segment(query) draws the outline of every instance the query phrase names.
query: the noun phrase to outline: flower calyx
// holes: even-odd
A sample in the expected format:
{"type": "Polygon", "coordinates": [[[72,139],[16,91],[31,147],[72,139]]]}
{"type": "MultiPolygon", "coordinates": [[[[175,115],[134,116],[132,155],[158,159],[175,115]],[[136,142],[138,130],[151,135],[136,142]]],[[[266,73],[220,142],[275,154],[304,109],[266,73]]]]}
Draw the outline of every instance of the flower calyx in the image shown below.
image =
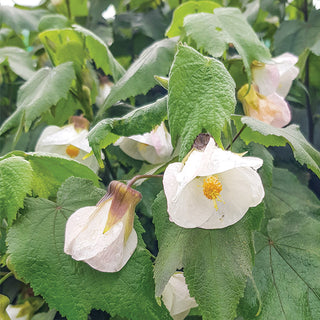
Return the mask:
{"type": "Polygon", "coordinates": [[[134,215],[134,210],[137,204],[141,201],[142,197],[141,193],[122,183],[118,181],[112,181],[109,185],[107,194],[98,202],[97,206],[99,207],[103,206],[106,201],[112,200],[107,221],[104,229],[102,233],[105,233],[111,229],[114,225],[118,223],[122,220],[125,226],[125,240],[126,242],[131,232],[133,227],[134,215]]]}

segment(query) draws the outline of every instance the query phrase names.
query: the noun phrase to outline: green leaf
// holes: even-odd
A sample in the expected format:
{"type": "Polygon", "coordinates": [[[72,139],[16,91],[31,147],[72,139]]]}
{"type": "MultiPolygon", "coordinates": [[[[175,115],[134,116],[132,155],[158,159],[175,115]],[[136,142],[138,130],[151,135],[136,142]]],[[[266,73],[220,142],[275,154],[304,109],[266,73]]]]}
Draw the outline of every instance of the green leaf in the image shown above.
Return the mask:
{"type": "Polygon", "coordinates": [[[209,230],[196,228],[192,229],[184,229],[168,221],[166,201],[163,191],[158,196],[153,206],[153,211],[156,234],[159,241],[159,253],[156,260],[155,269],[156,296],[160,296],[166,283],[177,268],[183,267],[190,294],[196,299],[203,319],[213,319],[217,320],[234,319],[238,302],[242,296],[246,285],[247,277],[251,277],[251,270],[253,263],[253,231],[258,229],[263,213],[263,205],[250,209],[242,220],[232,226],[223,229],[209,230]]]}
{"type": "Polygon", "coordinates": [[[294,54],[299,55],[307,48],[312,48],[315,54],[318,54],[317,43],[320,39],[320,10],[313,10],[310,14],[309,18],[307,22],[297,20],[285,21],[281,24],[274,37],[275,54],[277,55],[281,54],[285,52],[290,52],[294,54]]]}
{"type": "Polygon", "coordinates": [[[251,63],[255,60],[265,62],[271,58],[269,51],[259,39],[252,28],[248,23],[238,8],[218,8],[214,10],[214,14],[204,13],[193,14],[186,17],[184,21],[184,25],[187,35],[191,37],[197,44],[198,49],[202,48],[215,57],[221,57],[229,44],[232,43],[243,60],[249,82],[251,82],[251,63]],[[209,33],[211,37],[207,37],[209,33]]]}
{"type": "Polygon", "coordinates": [[[166,32],[166,36],[168,37],[172,37],[179,36],[181,33],[183,26],[183,21],[186,16],[190,14],[201,12],[203,12],[212,13],[215,8],[220,7],[221,6],[217,3],[212,1],[190,1],[182,4],[174,10],[172,21],[166,32]]]}
{"type": "Polygon", "coordinates": [[[103,165],[101,158],[101,150],[117,140],[121,136],[128,136],[150,132],[155,126],[160,124],[167,116],[167,98],[166,96],[153,103],[136,109],[121,118],[111,118],[102,120],[89,132],[88,139],[94,153],[100,164],[103,165]]]}
{"type": "Polygon", "coordinates": [[[33,121],[39,117],[62,99],[67,98],[67,94],[75,77],[73,66],[71,62],[67,62],[55,68],[43,68],[39,70],[23,85],[19,89],[17,101],[17,109],[2,125],[0,129],[0,135],[11,129],[20,128],[20,129],[24,128],[27,133],[33,121]]]}
{"type": "Polygon", "coordinates": [[[29,163],[21,157],[12,157],[1,160],[0,158],[0,215],[1,221],[7,219],[9,226],[15,218],[17,212],[19,208],[23,207],[23,201],[27,193],[31,192],[32,173],[32,169],[29,163]]]}
{"type": "Polygon", "coordinates": [[[35,72],[33,64],[33,62],[29,53],[22,49],[17,47],[3,47],[5,48],[0,48],[0,64],[5,63],[3,62],[8,61],[9,66],[13,72],[14,72],[22,78],[26,80],[28,80],[35,72]]]}
{"type": "Polygon", "coordinates": [[[21,33],[23,29],[31,31],[37,31],[39,22],[42,16],[48,12],[45,10],[26,10],[8,6],[0,6],[0,26],[4,24],[12,28],[17,33],[21,33]]]}
{"type": "Polygon", "coordinates": [[[265,189],[266,193],[265,200],[267,209],[266,214],[269,218],[278,218],[294,210],[305,213],[317,212],[320,216],[320,201],[307,186],[302,185],[298,180],[296,176],[289,171],[285,169],[274,168],[273,175],[272,185],[265,189]]]}
{"type": "Polygon", "coordinates": [[[166,320],[170,318],[164,307],[160,308],[154,298],[153,270],[149,252],[145,248],[141,235],[143,230],[137,219],[135,223],[135,229],[138,235],[138,246],[133,255],[123,269],[116,273],[104,273],[95,270],[85,263],[76,261],[64,253],[64,237],[66,220],[73,212],[81,207],[94,205],[105,194],[104,190],[93,187],[92,182],[77,178],[71,178],[63,184],[59,190],[56,203],[40,198],[28,198],[25,202],[25,209],[22,215],[11,228],[7,238],[12,263],[18,275],[31,285],[36,294],[41,294],[52,309],[56,309],[70,320],[86,320],[91,308],[105,310],[113,316],[117,315],[135,320],[147,319],[158,320],[166,320]]]}
{"type": "Polygon", "coordinates": [[[183,158],[190,150],[196,136],[204,130],[208,131],[219,143],[220,141],[221,131],[233,112],[236,104],[235,97],[235,84],[232,78],[221,62],[213,58],[206,57],[202,55],[195,50],[187,46],[180,45],[170,72],[168,96],[168,110],[170,130],[174,146],[180,136],[182,140],[182,144],[179,158],[183,158]]]}
{"type": "Polygon", "coordinates": [[[243,317],[248,320],[255,319],[263,320],[278,319],[307,319],[314,320],[318,319],[320,310],[320,280],[318,275],[320,266],[320,220],[305,214],[301,211],[292,211],[279,218],[271,220],[268,224],[267,235],[258,234],[256,238],[257,250],[256,260],[253,272],[256,285],[260,293],[262,301],[262,309],[258,318],[256,315],[258,308],[255,292],[249,281],[245,296],[242,302],[240,310],[243,317]]]}
{"type": "MultiPolygon", "coordinates": [[[[30,163],[32,174],[32,183],[31,188],[34,194],[43,197],[55,197],[58,189],[66,179],[72,176],[89,179],[97,186],[99,185],[98,181],[99,179],[97,175],[88,167],[76,161],[56,155],[41,153],[27,153],[20,151],[13,151],[5,156],[6,158],[15,157],[23,158],[30,163]]],[[[15,181],[13,179],[11,188],[14,188],[15,181]]]]}
{"type": "Polygon", "coordinates": [[[117,101],[141,94],[145,94],[158,83],[154,78],[155,75],[162,76],[167,76],[174,56],[177,40],[176,38],[173,39],[164,39],[156,42],[152,45],[144,50],[139,57],[130,67],[119,81],[112,87],[111,91],[107,97],[104,104],[101,109],[101,113],[105,111],[117,101]]]}
{"type": "Polygon", "coordinates": [[[121,65],[117,62],[104,42],[97,36],[90,31],[78,25],[74,25],[72,30],[71,28],[58,30],[48,30],[41,33],[39,37],[49,54],[54,64],[57,65],[66,61],[72,61],[77,63],[84,67],[87,56],[86,48],[88,50],[89,58],[95,61],[97,68],[101,67],[106,74],[111,74],[116,81],[123,75],[124,71],[121,65]]]}
{"type": "Polygon", "coordinates": [[[300,131],[299,126],[293,124],[284,128],[277,128],[250,117],[233,116],[232,119],[235,123],[238,130],[240,130],[244,123],[247,126],[241,134],[241,137],[247,144],[252,141],[258,143],[265,145],[266,147],[271,146],[283,146],[287,143],[289,144],[293,151],[295,159],[301,164],[305,165],[319,177],[320,177],[320,170],[319,166],[320,162],[320,153],[314,148],[310,144],[304,137],[300,131]]]}
{"type": "Polygon", "coordinates": [[[102,68],[105,74],[108,75],[108,74],[112,75],[115,82],[116,82],[122,77],[125,72],[124,68],[121,66],[113,56],[108,47],[99,37],[90,31],[80,26],[76,25],[74,27],[75,30],[80,32],[81,34],[85,36],[85,44],[89,51],[89,55],[95,62],[97,68],[102,68]]]}
{"type": "Polygon", "coordinates": [[[69,20],[64,15],[58,14],[50,14],[43,16],[40,21],[38,26],[39,32],[41,32],[48,29],[61,29],[71,27],[69,20]]]}

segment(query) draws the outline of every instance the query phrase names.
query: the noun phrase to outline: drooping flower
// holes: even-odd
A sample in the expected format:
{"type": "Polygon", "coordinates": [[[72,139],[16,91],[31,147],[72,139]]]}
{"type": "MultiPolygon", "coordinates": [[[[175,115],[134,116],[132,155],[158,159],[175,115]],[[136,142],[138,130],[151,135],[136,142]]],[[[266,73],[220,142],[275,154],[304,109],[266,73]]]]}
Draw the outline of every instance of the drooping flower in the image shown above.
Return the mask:
{"type": "Polygon", "coordinates": [[[276,127],[282,127],[288,124],[291,119],[291,112],[288,104],[284,99],[289,91],[293,81],[299,73],[299,69],[294,65],[299,61],[297,57],[289,53],[285,53],[277,57],[273,58],[271,64],[266,64],[255,61],[252,64],[252,69],[253,82],[249,91],[249,85],[247,84],[240,88],[238,92],[238,98],[243,104],[245,114],[252,117],[267,123],[276,127]]]}
{"type": "Polygon", "coordinates": [[[53,126],[49,126],[44,129],[37,142],[35,149],[36,152],[43,152],[59,154],[75,160],[89,167],[96,173],[99,169],[99,164],[94,156],[84,159],[82,158],[90,152],[91,152],[91,148],[89,145],[87,137],[88,133],[89,123],[84,117],[75,116],[70,118],[71,123],[63,127],[53,126]]]}
{"type": "Polygon", "coordinates": [[[116,272],[123,268],[135,250],[137,243],[137,235],[133,227],[135,208],[141,199],[141,194],[135,190],[118,181],[112,181],[109,186],[107,195],[100,200],[96,206],[90,206],[81,208],[74,212],[69,218],[66,225],[64,250],[66,254],[71,255],[73,259],[85,262],[98,271],[107,272],[116,272]]]}
{"type": "Polygon", "coordinates": [[[186,283],[185,278],[182,272],[176,272],[169,280],[163,291],[162,295],[162,299],[164,303],[170,314],[174,320],[182,320],[190,313],[190,309],[198,306],[194,298],[190,297],[189,291],[186,283]]]}
{"type": "Polygon", "coordinates": [[[261,94],[256,90],[254,85],[251,86],[249,90],[249,84],[245,84],[238,92],[238,99],[242,102],[243,108],[245,115],[249,116],[256,119],[269,124],[275,127],[281,128],[289,123],[291,119],[291,113],[288,105],[284,98],[274,93],[268,96],[265,96],[261,94]]]}
{"type": "Polygon", "coordinates": [[[164,190],[167,200],[167,208],[170,220],[182,227],[187,228],[193,228],[197,227],[207,229],[217,229],[226,227],[234,224],[242,218],[250,207],[256,206],[264,199],[264,189],[259,175],[256,170],[262,166],[263,161],[255,157],[246,157],[227,151],[222,150],[216,146],[214,141],[211,137],[208,143],[203,150],[193,149],[185,162],[178,162],[170,164],[165,171],[163,180],[164,190]]]}
{"type": "Polygon", "coordinates": [[[286,97],[289,91],[293,81],[299,74],[299,69],[295,65],[298,61],[298,57],[289,53],[285,53],[277,57],[272,58],[272,63],[268,64],[261,63],[256,61],[253,62],[251,70],[252,70],[253,82],[257,87],[260,94],[268,96],[275,93],[284,98],[286,97]]]}
{"type": "Polygon", "coordinates": [[[120,146],[120,149],[134,159],[146,161],[152,164],[158,164],[163,163],[169,160],[172,153],[173,149],[171,142],[171,138],[169,133],[166,128],[163,122],[150,132],[142,135],[135,135],[128,137],[122,137],[118,139],[114,145],[120,146]]]}

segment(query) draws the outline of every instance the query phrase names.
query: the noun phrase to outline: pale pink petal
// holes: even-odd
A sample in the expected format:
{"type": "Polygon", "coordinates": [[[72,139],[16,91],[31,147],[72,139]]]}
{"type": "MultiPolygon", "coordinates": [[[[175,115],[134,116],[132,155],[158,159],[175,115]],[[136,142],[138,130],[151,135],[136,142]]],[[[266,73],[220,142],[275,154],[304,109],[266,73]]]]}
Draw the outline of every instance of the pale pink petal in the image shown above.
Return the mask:
{"type": "Polygon", "coordinates": [[[177,272],[170,278],[162,294],[162,299],[170,314],[174,320],[183,320],[187,316],[190,311],[190,309],[198,306],[194,298],[190,297],[189,291],[184,277],[183,273],[177,272]]]}
{"type": "Polygon", "coordinates": [[[262,67],[256,67],[252,68],[252,72],[253,80],[254,84],[258,87],[259,94],[260,93],[264,95],[268,95],[274,93],[280,82],[280,76],[276,65],[267,65],[267,64],[262,67]]]}

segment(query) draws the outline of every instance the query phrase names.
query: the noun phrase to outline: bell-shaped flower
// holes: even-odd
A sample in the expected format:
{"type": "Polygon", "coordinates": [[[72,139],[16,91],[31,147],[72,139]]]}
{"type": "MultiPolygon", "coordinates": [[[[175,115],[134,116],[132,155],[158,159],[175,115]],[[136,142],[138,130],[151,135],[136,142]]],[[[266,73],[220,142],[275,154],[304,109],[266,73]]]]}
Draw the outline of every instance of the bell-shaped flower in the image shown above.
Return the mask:
{"type": "Polygon", "coordinates": [[[298,57],[289,53],[285,53],[281,55],[272,59],[270,64],[265,64],[260,62],[254,61],[251,68],[252,72],[253,82],[257,87],[260,94],[267,96],[271,95],[275,93],[280,96],[284,98],[286,97],[289,91],[293,81],[299,74],[299,68],[295,67],[295,65],[298,61],[298,57]]]}
{"type": "Polygon", "coordinates": [[[76,260],[85,262],[95,269],[104,272],[116,272],[123,268],[135,250],[137,243],[137,235],[133,227],[135,208],[141,199],[141,194],[135,190],[118,181],[112,181],[109,186],[107,195],[101,199],[96,206],[91,206],[80,208],[70,216],[66,224],[65,237],[64,252],[76,260]]]}
{"type": "Polygon", "coordinates": [[[84,159],[82,158],[92,151],[87,138],[89,123],[85,118],[79,116],[75,116],[70,118],[71,123],[63,127],[53,126],[49,126],[44,129],[37,142],[35,149],[36,152],[42,152],[58,154],[76,160],[92,169],[96,173],[99,169],[99,165],[94,155],[84,159]]]}
{"type": "Polygon", "coordinates": [[[242,102],[243,108],[245,115],[246,115],[269,124],[275,127],[281,128],[289,123],[291,119],[291,114],[290,109],[286,101],[279,95],[274,93],[268,96],[265,96],[261,94],[256,90],[254,85],[251,86],[249,90],[249,84],[245,84],[238,92],[238,99],[242,102]]]}
{"type": "Polygon", "coordinates": [[[160,125],[155,127],[150,133],[146,133],[142,135],[135,135],[128,137],[122,137],[117,140],[113,145],[119,146],[122,151],[127,154],[131,157],[138,160],[146,161],[152,164],[158,164],[167,162],[170,159],[173,149],[171,142],[171,137],[164,124],[163,121],[160,125]]]}
{"type": "Polygon", "coordinates": [[[176,272],[169,280],[164,289],[162,295],[162,299],[164,303],[170,314],[174,320],[182,320],[190,313],[190,309],[198,306],[194,298],[190,297],[189,291],[186,283],[185,278],[182,272],[176,272]]]}
{"type": "Polygon", "coordinates": [[[294,65],[299,61],[297,57],[289,53],[285,53],[272,59],[270,64],[266,64],[257,61],[253,61],[251,69],[253,78],[253,82],[249,91],[249,85],[247,84],[240,88],[238,92],[238,99],[243,103],[244,112],[246,115],[262,121],[276,127],[282,127],[288,124],[291,119],[291,112],[288,104],[284,99],[288,93],[292,84],[292,81],[299,75],[299,69],[294,65]]]}
{"type": "Polygon", "coordinates": [[[163,180],[164,190],[167,200],[167,208],[170,220],[182,227],[187,228],[193,228],[197,227],[207,229],[217,229],[226,227],[234,224],[242,218],[250,207],[256,206],[264,199],[264,189],[259,175],[256,170],[264,164],[261,159],[254,157],[246,157],[218,148],[211,137],[208,144],[202,150],[194,149],[190,152],[186,161],[173,163],[169,165],[165,171],[163,180]]]}

